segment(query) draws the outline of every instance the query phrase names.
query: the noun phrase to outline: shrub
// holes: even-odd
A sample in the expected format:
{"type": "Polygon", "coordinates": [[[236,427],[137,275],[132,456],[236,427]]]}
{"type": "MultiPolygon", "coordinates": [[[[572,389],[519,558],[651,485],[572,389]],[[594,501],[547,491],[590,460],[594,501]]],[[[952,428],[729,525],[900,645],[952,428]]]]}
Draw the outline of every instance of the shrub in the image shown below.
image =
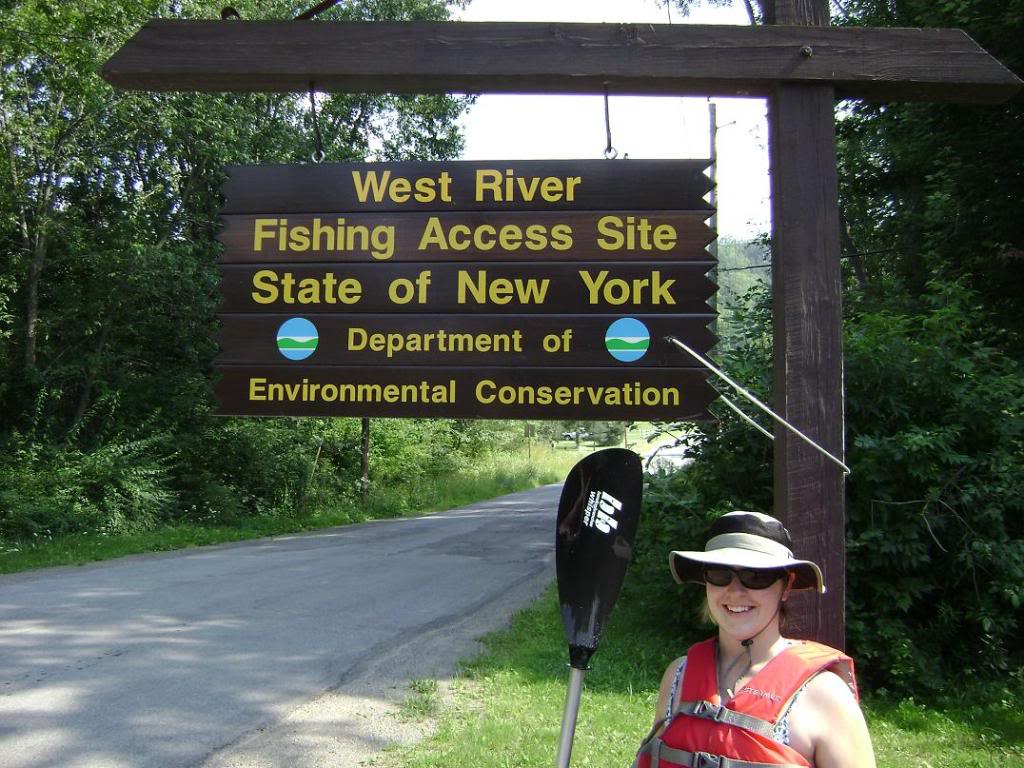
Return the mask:
{"type": "MultiPolygon", "coordinates": [[[[847,633],[849,650],[860,660],[862,675],[870,685],[938,689],[945,681],[1012,674],[1024,661],[1017,638],[1021,630],[1024,593],[1024,377],[1020,364],[998,348],[975,298],[959,284],[933,283],[916,308],[903,311],[860,306],[846,320],[846,361],[848,460],[854,472],[847,482],[847,633]]],[[[690,597],[680,598],[666,571],[667,552],[674,548],[701,548],[707,520],[732,509],[771,511],[771,445],[762,436],[716,405],[716,421],[699,427],[688,440],[696,460],[688,469],[649,481],[632,582],[653,592],[658,612],[692,622],[690,597]]],[[[767,315],[763,304],[740,319],[741,335],[723,353],[725,367],[761,396],[768,390],[767,315]]]]}

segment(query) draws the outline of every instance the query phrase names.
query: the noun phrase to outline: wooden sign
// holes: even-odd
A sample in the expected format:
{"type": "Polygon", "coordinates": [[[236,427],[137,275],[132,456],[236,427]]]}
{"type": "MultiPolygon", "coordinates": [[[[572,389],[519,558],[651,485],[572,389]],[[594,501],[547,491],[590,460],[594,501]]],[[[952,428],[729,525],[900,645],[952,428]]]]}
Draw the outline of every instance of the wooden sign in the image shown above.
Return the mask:
{"type": "Polygon", "coordinates": [[[349,367],[221,366],[216,392],[223,410],[236,415],[359,416],[368,413],[399,417],[563,419],[570,413],[573,418],[595,420],[663,419],[668,412],[681,419],[700,418],[716,394],[707,386],[703,372],[693,369],[637,369],[626,372],[602,369],[385,367],[349,367]]]}
{"type": "Polygon", "coordinates": [[[643,261],[647,260],[704,261],[710,259],[705,247],[715,239],[715,232],[705,224],[710,214],[706,210],[687,212],[645,210],[615,212],[542,212],[334,213],[295,214],[286,212],[224,216],[220,241],[224,246],[221,263],[251,263],[453,261],[493,262],[506,260],[525,261],[643,261]]]}
{"type": "Polygon", "coordinates": [[[616,164],[603,160],[570,161],[505,161],[483,162],[453,161],[242,166],[229,167],[223,190],[225,201],[222,213],[306,213],[320,211],[430,211],[673,210],[713,212],[705,197],[712,187],[704,171],[710,162],[702,160],[632,160],[616,164]]]}
{"type": "Polygon", "coordinates": [[[217,391],[221,414],[610,419],[674,419],[700,416],[715,395],[700,371],[664,339],[674,334],[702,352],[713,347],[711,299],[717,286],[706,275],[716,264],[706,247],[712,240],[706,161],[497,161],[232,167],[225,188],[218,371],[223,375],[217,391]]]}
{"type": "Polygon", "coordinates": [[[235,265],[222,267],[223,312],[289,312],[312,313],[336,312],[537,313],[565,312],[574,313],[643,312],[655,314],[708,313],[707,301],[717,287],[705,277],[713,261],[676,264],[663,262],[647,264],[511,264],[506,262],[481,266],[438,264],[280,265],[235,265]]]}
{"type": "MultiPolygon", "coordinates": [[[[334,314],[308,318],[316,334],[315,356],[318,365],[418,366],[565,367],[624,367],[608,350],[628,349],[630,345],[608,331],[622,317],[618,315],[458,315],[334,314]]],[[[223,351],[218,361],[223,364],[280,365],[289,337],[280,330],[293,316],[277,314],[225,314],[216,338],[223,351]]],[[[634,315],[649,331],[649,343],[643,358],[643,367],[678,368],[683,360],[676,347],[665,340],[669,334],[687,338],[705,350],[713,345],[716,337],[707,326],[709,316],[705,315],[634,315]]]]}

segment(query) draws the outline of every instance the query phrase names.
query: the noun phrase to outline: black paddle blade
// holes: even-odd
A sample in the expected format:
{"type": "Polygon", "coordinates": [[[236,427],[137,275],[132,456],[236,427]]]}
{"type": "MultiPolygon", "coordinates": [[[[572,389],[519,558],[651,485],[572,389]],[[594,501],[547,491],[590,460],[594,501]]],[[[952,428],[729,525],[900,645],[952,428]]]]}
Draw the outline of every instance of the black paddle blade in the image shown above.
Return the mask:
{"type": "Polygon", "coordinates": [[[619,593],[632,552],[641,507],[643,475],[640,456],[631,451],[615,447],[593,453],[576,464],[567,476],[559,503],[556,534],[556,565],[560,603],[569,645],[570,665],[577,669],[586,669],[619,593]]]}

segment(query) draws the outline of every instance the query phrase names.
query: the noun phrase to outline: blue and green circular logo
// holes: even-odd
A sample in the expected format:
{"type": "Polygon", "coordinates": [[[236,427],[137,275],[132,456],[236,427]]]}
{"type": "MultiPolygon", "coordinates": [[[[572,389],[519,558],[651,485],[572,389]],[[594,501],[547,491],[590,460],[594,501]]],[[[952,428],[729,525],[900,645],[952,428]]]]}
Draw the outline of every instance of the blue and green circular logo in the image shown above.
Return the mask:
{"type": "Polygon", "coordinates": [[[608,328],[605,335],[605,346],[614,359],[624,362],[633,362],[643,357],[650,345],[650,334],[648,328],[641,322],[633,318],[622,318],[612,323],[608,328]]]}
{"type": "Polygon", "coordinates": [[[318,346],[318,330],[308,319],[295,317],[286,321],[278,328],[276,340],[279,352],[286,358],[290,360],[303,360],[312,355],[318,346]]]}

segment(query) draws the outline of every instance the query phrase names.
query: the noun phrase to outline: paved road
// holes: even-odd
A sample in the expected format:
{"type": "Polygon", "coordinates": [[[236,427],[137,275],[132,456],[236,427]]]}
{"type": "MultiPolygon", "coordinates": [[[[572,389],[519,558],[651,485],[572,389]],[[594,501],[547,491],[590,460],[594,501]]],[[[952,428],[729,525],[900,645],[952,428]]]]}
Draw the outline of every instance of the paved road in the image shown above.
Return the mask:
{"type": "Polygon", "coordinates": [[[552,573],[555,508],[560,487],[550,486],[427,517],[370,523],[322,532],[164,554],[133,557],[96,565],[0,577],[0,768],[160,767],[196,766],[247,735],[269,728],[317,696],[418,638],[452,627],[452,635],[485,629],[465,618],[488,613],[518,586],[552,573]]]}

